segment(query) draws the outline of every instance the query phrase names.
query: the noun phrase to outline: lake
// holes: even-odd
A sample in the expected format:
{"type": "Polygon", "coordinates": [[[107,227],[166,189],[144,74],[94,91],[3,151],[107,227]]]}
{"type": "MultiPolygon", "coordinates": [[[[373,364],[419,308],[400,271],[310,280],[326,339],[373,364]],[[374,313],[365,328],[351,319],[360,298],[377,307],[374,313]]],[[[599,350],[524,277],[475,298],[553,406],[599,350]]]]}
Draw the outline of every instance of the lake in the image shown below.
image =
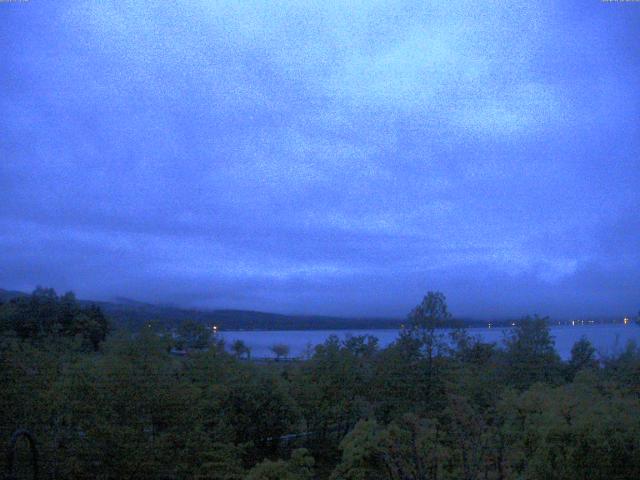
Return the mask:
{"type": "MultiPolygon", "coordinates": [[[[349,336],[370,335],[378,337],[380,347],[385,347],[397,339],[399,329],[370,329],[368,330],[316,330],[272,331],[225,331],[217,334],[223,338],[229,347],[234,340],[240,339],[251,349],[252,357],[273,357],[270,347],[276,343],[287,344],[290,348],[290,357],[304,357],[314,346],[322,343],[331,335],[335,335],[342,340],[349,336]]],[[[571,349],[574,343],[584,336],[592,343],[600,355],[609,355],[621,351],[631,339],[640,343],[640,328],[634,324],[624,325],[601,324],[597,325],[565,326],[551,327],[551,333],[554,338],[556,349],[563,359],[569,358],[571,349]]],[[[467,330],[471,335],[479,337],[486,342],[494,342],[500,345],[508,328],[471,328],[467,330]]]]}

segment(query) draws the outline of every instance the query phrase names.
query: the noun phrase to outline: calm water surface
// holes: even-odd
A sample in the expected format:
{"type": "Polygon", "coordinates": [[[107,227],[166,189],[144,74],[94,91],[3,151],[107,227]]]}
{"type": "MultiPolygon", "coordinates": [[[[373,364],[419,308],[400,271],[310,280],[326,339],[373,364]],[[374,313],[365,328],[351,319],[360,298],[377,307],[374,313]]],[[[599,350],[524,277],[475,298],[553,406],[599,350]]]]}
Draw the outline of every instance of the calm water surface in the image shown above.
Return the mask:
{"type": "MultiPolygon", "coordinates": [[[[270,347],[275,344],[280,343],[290,346],[290,357],[302,357],[311,352],[314,346],[322,343],[331,335],[335,335],[341,339],[345,339],[349,336],[370,335],[378,337],[380,347],[385,347],[398,338],[398,329],[371,329],[369,330],[312,330],[290,331],[225,331],[220,334],[229,346],[236,339],[243,340],[250,348],[253,357],[273,357],[270,347]]],[[[563,359],[569,358],[572,345],[583,336],[592,343],[600,355],[614,354],[622,350],[631,339],[640,343],[640,328],[634,324],[627,325],[609,325],[567,326],[551,327],[551,333],[554,338],[557,351],[563,359]]],[[[480,337],[483,341],[501,344],[507,329],[499,328],[472,328],[468,330],[471,335],[480,337]]]]}

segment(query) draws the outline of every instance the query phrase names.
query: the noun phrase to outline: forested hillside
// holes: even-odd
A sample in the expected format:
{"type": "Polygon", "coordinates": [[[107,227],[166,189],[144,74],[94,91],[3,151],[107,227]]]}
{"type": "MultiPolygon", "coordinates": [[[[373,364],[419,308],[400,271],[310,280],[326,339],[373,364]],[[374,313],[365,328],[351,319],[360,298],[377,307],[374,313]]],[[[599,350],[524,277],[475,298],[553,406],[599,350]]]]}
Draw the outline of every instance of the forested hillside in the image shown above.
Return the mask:
{"type": "MultiPolygon", "coordinates": [[[[454,347],[449,346],[439,328],[450,317],[443,294],[431,293],[408,315],[406,328],[391,347],[379,349],[375,337],[329,338],[308,361],[258,364],[228,353],[220,343],[209,343],[208,348],[180,358],[170,354],[174,339],[147,328],[134,335],[113,335],[94,344],[83,329],[86,312],[68,297],[49,304],[48,315],[37,315],[32,329],[17,331],[15,306],[5,303],[0,309],[3,327],[0,339],[0,438],[6,441],[17,428],[26,428],[37,440],[42,478],[121,478],[297,480],[552,479],[640,479],[640,349],[633,343],[611,358],[598,358],[588,341],[577,342],[568,361],[562,362],[554,350],[546,321],[536,317],[523,319],[499,345],[482,343],[461,329],[453,333],[454,347]],[[58,315],[70,307],[75,316],[58,315]]],[[[18,445],[18,473],[28,474],[29,460],[25,445],[18,445]]],[[[22,300],[43,312],[48,297],[22,300]]]]}

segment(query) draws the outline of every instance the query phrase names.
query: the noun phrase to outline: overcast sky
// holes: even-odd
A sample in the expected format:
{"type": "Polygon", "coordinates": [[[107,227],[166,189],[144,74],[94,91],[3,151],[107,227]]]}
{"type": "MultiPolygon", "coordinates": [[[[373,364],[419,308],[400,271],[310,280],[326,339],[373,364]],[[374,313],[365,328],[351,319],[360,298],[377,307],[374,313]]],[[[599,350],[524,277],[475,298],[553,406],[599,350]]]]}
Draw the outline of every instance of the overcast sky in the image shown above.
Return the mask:
{"type": "Polygon", "coordinates": [[[636,313],[640,307],[640,4],[598,1],[408,1],[290,2],[31,0],[26,3],[0,3],[0,288],[31,290],[38,284],[74,291],[82,298],[108,299],[118,296],[187,306],[245,308],[291,313],[404,316],[428,290],[443,290],[454,314],[475,317],[547,314],[558,317],[636,313]]]}

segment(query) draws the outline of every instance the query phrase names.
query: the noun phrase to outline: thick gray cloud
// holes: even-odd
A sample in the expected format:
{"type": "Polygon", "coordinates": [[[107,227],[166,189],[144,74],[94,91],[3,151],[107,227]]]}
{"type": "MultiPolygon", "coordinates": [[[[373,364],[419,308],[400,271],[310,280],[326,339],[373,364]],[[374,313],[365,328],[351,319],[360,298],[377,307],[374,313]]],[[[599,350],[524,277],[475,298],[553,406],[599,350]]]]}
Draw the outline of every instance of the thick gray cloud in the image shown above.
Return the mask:
{"type": "Polygon", "coordinates": [[[76,291],[81,297],[106,298],[121,296],[200,307],[237,307],[291,312],[354,315],[403,315],[428,289],[443,289],[457,315],[506,316],[536,312],[561,316],[633,313],[640,305],[640,89],[640,10],[629,5],[592,2],[447,2],[430,5],[420,2],[232,2],[38,1],[0,4],[0,286],[27,289],[39,283],[76,291]]]}

